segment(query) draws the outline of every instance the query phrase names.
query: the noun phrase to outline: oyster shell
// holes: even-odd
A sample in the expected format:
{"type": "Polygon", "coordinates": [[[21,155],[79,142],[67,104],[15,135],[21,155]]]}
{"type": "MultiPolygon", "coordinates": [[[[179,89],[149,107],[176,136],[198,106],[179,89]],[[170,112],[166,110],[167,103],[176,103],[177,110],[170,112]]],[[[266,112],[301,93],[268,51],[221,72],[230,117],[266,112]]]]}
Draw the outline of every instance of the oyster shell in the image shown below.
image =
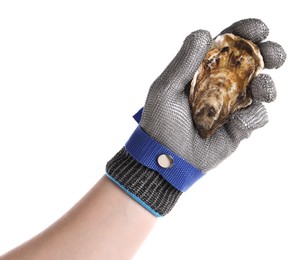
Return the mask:
{"type": "Polygon", "coordinates": [[[250,81],[264,68],[264,63],[259,48],[253,42],[231,34],[224,34],[218,36],[213,42],[212,46],[206,55],[202,63],[192,79],[190,88],[189,101],[192,112],[192,116],[200,136],[205,139],[210,136],[229,119],[230,115],[239,109],[247,106],[252,103],[252,95],[249,86],[250,81]]]}

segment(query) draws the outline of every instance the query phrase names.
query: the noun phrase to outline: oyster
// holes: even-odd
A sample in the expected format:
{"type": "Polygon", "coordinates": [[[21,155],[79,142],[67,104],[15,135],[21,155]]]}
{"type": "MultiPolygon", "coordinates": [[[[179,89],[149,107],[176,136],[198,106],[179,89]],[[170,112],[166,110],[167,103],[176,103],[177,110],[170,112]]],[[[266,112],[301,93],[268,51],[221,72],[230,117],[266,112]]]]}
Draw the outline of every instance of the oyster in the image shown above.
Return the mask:
{"type": "Polygon", "coordinates": [[[206,55],[202,63],[192,79],[190,88],[189,101],[192,112],[192,116],[200,136],[205,139],[210,136],[229,119],[230,115],[241,108],[248,106],[252,103],[252,95],[249,84],[254,77],[259,74],[264,67],[264,63],[259,48],[253,42],[231,34],[224,34],[218,36],[213,42],[212,46],[206,55]]]}

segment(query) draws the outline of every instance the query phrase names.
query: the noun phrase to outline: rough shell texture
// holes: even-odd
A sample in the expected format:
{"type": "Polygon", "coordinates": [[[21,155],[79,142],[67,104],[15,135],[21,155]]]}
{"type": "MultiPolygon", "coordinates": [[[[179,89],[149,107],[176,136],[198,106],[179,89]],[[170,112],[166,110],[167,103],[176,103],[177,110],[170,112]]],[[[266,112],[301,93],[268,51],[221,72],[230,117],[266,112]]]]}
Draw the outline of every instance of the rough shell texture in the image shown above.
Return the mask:
{"type": "Polygon", "coordinates": [[[189,100],[192,112],[194,122],[201,137],[206,138],[212,135],[218,127],[222,126],[228,119],[230,115],[239,109],[250,105],[252,101],[252,95],[249,86],[250,81],[264,68],[264,63],[258,47],[253,42],[231,34],[224,34],[219,36],[214,40],[213,44],[203,61],[191,82],[189,100]]]}

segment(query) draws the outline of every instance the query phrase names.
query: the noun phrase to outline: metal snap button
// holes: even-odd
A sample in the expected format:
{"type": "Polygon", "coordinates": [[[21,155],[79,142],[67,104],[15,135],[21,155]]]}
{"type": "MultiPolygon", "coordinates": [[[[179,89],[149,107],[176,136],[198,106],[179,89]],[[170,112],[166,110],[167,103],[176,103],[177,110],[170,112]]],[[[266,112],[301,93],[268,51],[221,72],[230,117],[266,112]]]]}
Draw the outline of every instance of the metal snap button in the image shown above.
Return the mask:
{"type": "Polygon", "coordinates": [[[158,156],[157,161],[159,165],[163,168],[168,168],[172,167],[173,163],[173,158],[169,155],[166,154],[162,154],[158,156]]]}

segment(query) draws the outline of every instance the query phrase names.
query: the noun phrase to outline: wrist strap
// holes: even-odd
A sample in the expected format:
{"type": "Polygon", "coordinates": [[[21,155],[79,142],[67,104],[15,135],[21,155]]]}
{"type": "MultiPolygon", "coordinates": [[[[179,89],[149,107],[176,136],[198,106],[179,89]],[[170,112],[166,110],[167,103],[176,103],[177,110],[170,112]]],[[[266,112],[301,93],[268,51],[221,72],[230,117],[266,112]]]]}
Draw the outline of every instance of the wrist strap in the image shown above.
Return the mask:
{"type": "Polygon", "coordinates": [[[182,158],[149,136],[139,125],[134,132],[126,144],[125,147],[129,154],[137,161],[143,165],[151,169],[156,171],[166,180],[173,186],[180,191],[184,192],[194,183],[205,174],[187,162],[182,158]],[[167,168],[160,165],[158,162],[159,157],[164,155],[171,159],[171,164],[167,168]]]}

